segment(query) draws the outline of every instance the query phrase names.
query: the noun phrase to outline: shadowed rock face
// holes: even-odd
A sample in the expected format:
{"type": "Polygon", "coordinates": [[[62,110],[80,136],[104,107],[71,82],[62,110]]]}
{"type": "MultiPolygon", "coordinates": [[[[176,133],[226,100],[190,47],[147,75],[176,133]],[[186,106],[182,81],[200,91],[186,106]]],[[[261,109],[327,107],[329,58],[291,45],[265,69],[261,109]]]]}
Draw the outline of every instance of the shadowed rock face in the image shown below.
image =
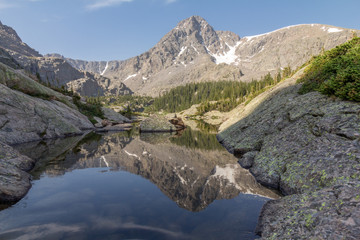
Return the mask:
{"type": "Polygon", "coordinates": [[[193,149],[173,144],[169,140],[170,134],[159,134],[163,137],[156,134],[146,134],[146,137],[129,137],[124,133],[118,134],[101,136],[93,135],[91,140],[86,143],[80,143],[70,151],[56,158],[54,154],[49,154],[50,145],[46,147],[33,145],[28,147],[21,147],[22,152],[39,161],[32,172],[35,178],[45,172],[49,175],[61,175],[68,171],[76,169],[104,167],[108,167],[112,170],[124,170],[141,176],[156,184],[161,191],[181,207],[191,211],[199,211],[204,209],[216,199],[228,199],[236,197],[240,193],[255,194],[277,199],[278,195],[258,184],[247,170],[241,168],[234,157],[225,150],[217,150],[193,149]],[[30,149],[44,149],[37,152],[30,149]],[[49,159],[49,155],[54,157],[49,159]]]}
{"type": "Polygon", "coordinates": [[[20,154],[20,153],[4,143],[0,142],[0,203],[15,202],[22,198],[27,193],[31,186],[31,175],[25,172],[29,170],[34,166],[35,161],[27,157],[20,154]]]}
{"type": "Polygon", "coordinates": [[[360,114],[360,103],[342,101],[324,96],[317,92],[311,92],[304,95],[298,95],[299,85],[295,85],[297,75],[281,83],[266,93],[259,96],[243,108],[238,108],[242,116],[236,117],[238,121],[218,134],[218,140],[230,151],[238,154],[240,164],[249,169],[259,182],[279,189],[286,195],[290,195],[278,201],[271,201],[264,206],[257,231],[266,239],[273,237],[274,239],[293,238],[311,239],[320,236],[325,239],[358,239],[360,235],[359,222],[354,219],[359,219],[360,201],[359,189],[360,185],[360,114]]]}
{"type": "Polygon", "coordinates": [[[93,127],[92,123],[84,115],[62,103],[57,101],[48,101],[26,95],[20,92],[12,90],[1,84],[0,85],[0,141],[9,144],[14,144],[56,137],[63,137],[76,134],[81,134],[83,129],[92,129],[93,127]]]}

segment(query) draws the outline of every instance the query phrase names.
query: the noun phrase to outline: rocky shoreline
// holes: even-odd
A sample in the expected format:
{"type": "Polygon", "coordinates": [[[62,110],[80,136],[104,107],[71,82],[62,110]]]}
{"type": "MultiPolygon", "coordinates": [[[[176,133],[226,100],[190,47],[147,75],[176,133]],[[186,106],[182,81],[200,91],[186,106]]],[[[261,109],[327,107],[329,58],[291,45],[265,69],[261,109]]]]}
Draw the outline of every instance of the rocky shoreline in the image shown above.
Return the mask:
{"type": "Polygon", "coordinates": [[[17,201],[26,195],[31,186],[31,176],[26,172],[33,168],[35,161],[23,155],[22,155],[11,147],[5,144],[0,142],[0,159],[1,157],[0,166],[0,203],[16,202],[17,201]]]}
{"type": "MultiPolygon", "coordinates": [[[[77,107],[72,108],[61,102],[54,100],[45,100],[22,93],[11,89],[6,86],[0,84],[0,101],[1,103],[0,110],[0,204],[7,203],[14,203],[23,198],[31,187],[31,176],[28,172],[34,167],[35,161],[21,154],[11,146],[31,142],[37,142],[52,139],[58,139],[78,135],[83,135],[83,137],[92,131],[97,132],[127,131],[133,128],[132,121],[111,109],[103,108],[104,119],[94,118],[97,122],[94,126],[88,119],[88,118],[75,109],[77,107]]],[[[166,118],[154,115],[142,121],[139,131],[148,132],[176,131],[185,127],[184,123],[179,119],[172,119],[172,123],[166,118]]]]}
{"type": "Polygon", "coordinates": [[[280,200],[270,201],[263,207],[256,231],[264,239],[360,239],[360,104],[352,102],[342,101],[313,92],[303,95],[298,94],[299,85],[296,85],[296,76],[281,83],[268,93],[253,100],[255,102],[260,99],[254,106],[249,105],[242,109],[243,116],[236,119],[237,122],[221,132],[217,136],[218,140],[232,153],[238,155],[240,164],[251,172],[260,183],[279,190],[286,196],[280,200]]]}

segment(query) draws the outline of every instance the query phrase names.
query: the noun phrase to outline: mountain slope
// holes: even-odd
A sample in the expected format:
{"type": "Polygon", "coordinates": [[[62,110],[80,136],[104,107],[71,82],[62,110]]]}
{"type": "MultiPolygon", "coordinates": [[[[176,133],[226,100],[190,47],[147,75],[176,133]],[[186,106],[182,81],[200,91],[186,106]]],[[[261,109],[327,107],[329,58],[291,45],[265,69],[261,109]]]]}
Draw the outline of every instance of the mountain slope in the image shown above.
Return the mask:
{"type": "Polygon", "coordinates": [[[35,50],[30,47],[25,43],[22,41],[18,35],[15,30],[8,26],[4,25],[3,25],[0,20],[0,46],[8,51],[13,55],[15,55],[19,57],[21,56],[34,57],[41,57],[41,54],[40,54],[35,50]]]}
{"type": "Polygon", "coordinates": [[[280,69],[290,66],[294,69],[308,61],[311,57],[345,42],[352,37],[354,31],[360,33],[359,31],[318,24],[308,24],[285,27],[265,34],[240,38],[237,34],[227,31],[215,31],[202,17],[194,16],[182,21],[159,41],[155,46],[148,51],[138,56],[122,61],[96,62],[89,62],[78,60],[66,59],[76,68],[95,72],[111,79],[112,82],[123,82],[137,93],[156,96],[161,92],[170,88],[190,82],[227,80],[240,81],[249,81],[260,78],[269,72],[274,74],[280,69]]]}

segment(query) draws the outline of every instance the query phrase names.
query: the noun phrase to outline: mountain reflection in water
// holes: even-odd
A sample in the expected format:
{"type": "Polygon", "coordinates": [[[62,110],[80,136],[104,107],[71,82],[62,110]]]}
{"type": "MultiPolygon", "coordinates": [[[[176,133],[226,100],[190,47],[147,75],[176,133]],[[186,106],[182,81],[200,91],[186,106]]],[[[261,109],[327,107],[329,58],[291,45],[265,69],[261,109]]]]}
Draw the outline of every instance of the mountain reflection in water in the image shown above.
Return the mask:
{"type": "Polygon", "coordinates": [[[115,239],[129,238],[152,239],[219,239],[219,233],[229,239],[237,239],[242,233],[243,239],[254,239],[252,231],[256,223],[257,215],[267,198],[278,198],[275,193],[259,185],[248,171],[240,167],[235,157],[227,152],[217,141],[215,136],[187,129],[181,136],[168,134],[142,134],[138,136],[132,136],[126,132],[113,134],[100,135],[92,133],[82,137],[75,137],[18,146],[20,152],[38,160],[32,172],[34,185],[27,196],[14,206],[0,212],[0,238],[16,239],[20,235],[33,233],[53,239],[59,239],[70,236],[76,236],[82,239],[100,239],[107,238],[111,232],[115,239]],[[244,226],[232,226],[235,230],[230,230],[226,223],[218,222],[227,211],[231,216],[236,212],[236,208],[241,208],[233,220],[227,220],[229,224],[241,216],[244,226]],[[41,209],[50,206],[60,213],[55,216],[56,221],[50,217],[51,213],[41,213],[41,209]],[[256,213],[251,222],[252,226],[245,224],[249,218],[251,206],[255,209],[256,213]],[[94,209],[94,203],[100,200],[107,206],[100,205],[103,212],[94,209]],[[66,215],[79,212],[69,220],[63,212],[67,209],[71,210],[66,215]],[[34,221],[25,222],[26,217],[30,219],[37,218],[38,224],[28,225],[34,221]],[[92,235],[84,235],[84,231],[90,227],[85,224],[91,225],[92,235]],[[111,209],[118,214],[109,219],[111,209]],[[222,199],[233,199],[229,202],[215,201],[222,199]],[[173,201],[181,208],[173,208],[173,201]],[[90,216],[85,217],[83,212],[90,216]],[[206,235],[203,231],[208,231],[206,235]]]}

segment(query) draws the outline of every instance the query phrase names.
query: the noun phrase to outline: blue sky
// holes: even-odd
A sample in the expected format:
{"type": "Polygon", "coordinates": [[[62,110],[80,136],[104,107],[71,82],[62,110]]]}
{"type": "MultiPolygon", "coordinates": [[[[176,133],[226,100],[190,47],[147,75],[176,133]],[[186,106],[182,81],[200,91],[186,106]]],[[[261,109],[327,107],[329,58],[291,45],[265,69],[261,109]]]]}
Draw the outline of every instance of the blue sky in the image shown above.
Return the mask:
{"type": "Polygon", "coordinates": [[[356,29],[360,29],[360,0],[354,0],[223,0],[0,0],[0,19],[3,24],[13,27],[17,32],[23,41],[43,54],[50,53],[59,53],[70,58],[89,60],[116,60],[126,59],[141,54],[153,46],[180,21],[193,15],[198,15],[204,18],[217,30],[231,30],[241,37],[269,32],[285,26],[306,23],[318,23],[356,29]]]}

